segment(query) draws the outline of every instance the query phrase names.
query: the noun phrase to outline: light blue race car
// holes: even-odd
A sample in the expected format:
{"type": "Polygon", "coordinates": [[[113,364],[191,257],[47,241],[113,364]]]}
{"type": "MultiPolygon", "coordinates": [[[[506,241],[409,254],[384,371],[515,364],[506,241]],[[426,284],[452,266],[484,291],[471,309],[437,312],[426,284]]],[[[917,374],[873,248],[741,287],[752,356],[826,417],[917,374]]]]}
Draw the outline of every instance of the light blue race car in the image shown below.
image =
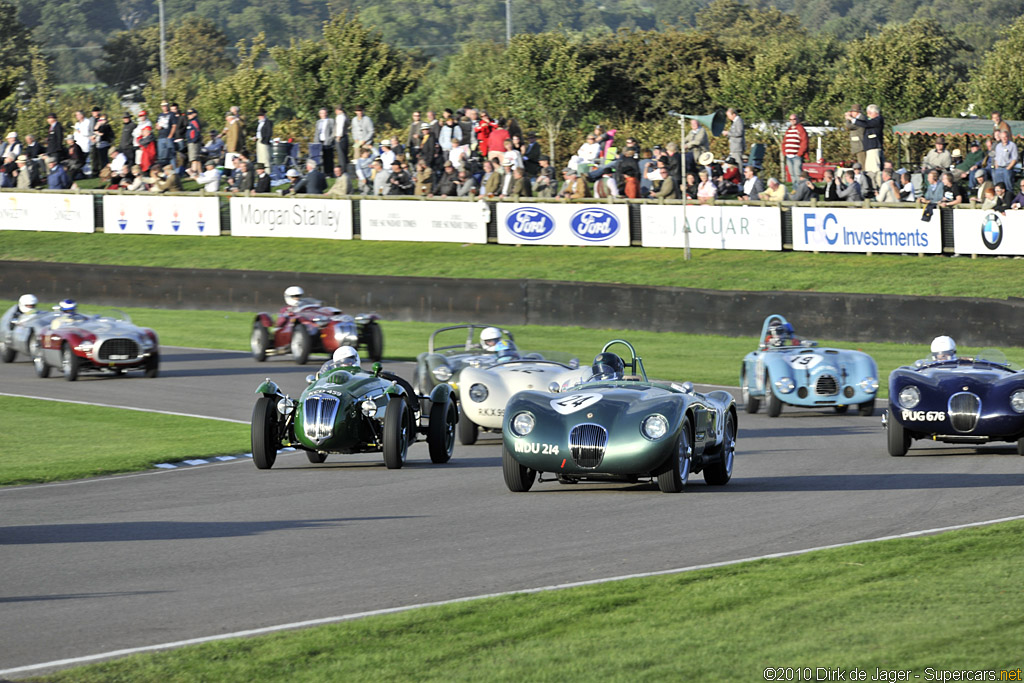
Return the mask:
{"type": "Polygon", "coordinates": [[[838,413],[845,413],[850,406],[856,406],[861,416],[872,416],[879,384],[877,365],[868,354],[858,351],[833,348],[818,347],[816,342],[798,339],[794,334],[792,325],[781,315],[771,314],[764,321],[757,350],[745,355],[741,369],[740,384],[745,411],[756,414],[763,399],[770,417],[778,417],[784,404],[803,407],[831,407],[838,413]]]}

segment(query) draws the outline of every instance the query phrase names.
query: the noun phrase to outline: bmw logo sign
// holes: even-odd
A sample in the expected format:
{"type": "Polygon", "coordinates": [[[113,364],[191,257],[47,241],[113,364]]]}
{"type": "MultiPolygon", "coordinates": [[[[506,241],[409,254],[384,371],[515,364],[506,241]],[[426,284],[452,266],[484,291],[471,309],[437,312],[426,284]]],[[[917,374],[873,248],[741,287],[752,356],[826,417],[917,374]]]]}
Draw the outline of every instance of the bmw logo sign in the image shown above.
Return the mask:
{"type": "Polygon", "coordinates": [[[594,242],[604,241],[613,237],[620,230],[620,220],[615,214],[605,208],[588,208],[575,212],[570,221],[570,227],[573,233],[583,240],[594,242]]]}
{"type": "Polygon", "coordinates": [[[981,225],[981,237],[986,247],[990,250],[996,250],[1000,246],[1003,236],[1003,231],[1001,219],[998,213],[990,212],[984,218],[981,225]]]}
{"type": "Polygon", "coordinates": [[[523,207],[512,210],[507,216],[505,221],[506,227],[513,235],[525,240],[540,240],[548,236],[554,231],[555,221],[549,213],[537,207],[523,207]]]}

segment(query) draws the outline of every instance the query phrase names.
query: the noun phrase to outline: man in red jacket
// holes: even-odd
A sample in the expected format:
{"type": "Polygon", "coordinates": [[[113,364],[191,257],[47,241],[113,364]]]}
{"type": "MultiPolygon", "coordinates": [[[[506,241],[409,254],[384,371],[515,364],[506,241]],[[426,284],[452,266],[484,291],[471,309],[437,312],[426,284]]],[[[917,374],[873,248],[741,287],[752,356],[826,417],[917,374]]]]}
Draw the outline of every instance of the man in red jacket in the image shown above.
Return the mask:
{"type": "Polygon", "coordinates": [[[783,152],[785,156],[786,166],[791,183],[796,183],[802,171],[802,165],[808,151],[808,135],[797,114],[793,113],[789,117],[789,126],[785,132],[783,140],[783,152]]]}

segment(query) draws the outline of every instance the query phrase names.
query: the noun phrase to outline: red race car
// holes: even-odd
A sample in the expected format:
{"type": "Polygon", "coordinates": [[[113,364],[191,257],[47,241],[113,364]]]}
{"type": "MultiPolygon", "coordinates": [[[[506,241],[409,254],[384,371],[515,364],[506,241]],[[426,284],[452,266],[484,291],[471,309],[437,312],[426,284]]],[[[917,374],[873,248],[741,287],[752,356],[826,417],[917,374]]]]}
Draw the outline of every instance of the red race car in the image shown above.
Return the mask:
{"type": "Polygon", "coordinates": [[[37,375],[42,378],[48,378],[51,368],[60,368],[66,380],[75,381],[81,372],[92,371],[121,374],[130,369],[142,369],[146,377],[156,378],[159,371],[159,344],[157,335],[152,329],[135,326],[123,312],[116,315],[85,315],[78,313],[74,300],[66,299],[55,308],[59,312],[39,334],[39,343],[33,347],[33,362],[37,375]]]}
{"type": "Polygon", "coordinates": [[[282,308],[275,319],[268,312],[261,312],[255,318],[250,339],[253,358],[260,363],[268,356],[291,353],[296,363],[305,365],[311,353],[325,353],[329,355],[341,346],[362,347],[372,362],[381,360],[383,348],[383,334],[376,314],[366,314],[355,316],[345,314],[338,308],[324,305],[321,301],[306,297],[301,287],[289,287],[285,292],[286,306],[282,308]]]}

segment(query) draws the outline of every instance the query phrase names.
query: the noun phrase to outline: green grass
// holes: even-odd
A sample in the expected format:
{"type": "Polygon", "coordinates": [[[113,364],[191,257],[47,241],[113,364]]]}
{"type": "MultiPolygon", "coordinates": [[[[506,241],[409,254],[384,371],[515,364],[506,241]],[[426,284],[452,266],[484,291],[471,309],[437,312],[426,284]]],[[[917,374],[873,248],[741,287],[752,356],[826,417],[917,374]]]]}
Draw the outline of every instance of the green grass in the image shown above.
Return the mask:
{"type": "Polygon", "coordinates": [[[0,412],[3,416],[2,467],[0,471],[0,486],[47,482],[145,470],[158,463],[194,458],[243,453],[249,450],[249,425],[202,419],[31,399],[0,396],[0,412]]]}
{"type": "MultiPolygon", "coordinates": [[[[521,349],[565,351],[575,354],[585,363],[590,361],[604,343],[613,338],[624,338],[633,343],[651,377],[732,386],[738,385],[742,357],[756,347],[756,336],[735,338],[719,336],[628,330],[595,329],[575,327],[516,326],[512,330],[521,349]]],[[[164,345],[236,350],[248,350],[249,337],[254,313],[144,309],[126,308],[134,323],[155,329],[164,345]]],[[[384,320],[381,324],[385,339],[385,359],[410,361],[426,349],[429,334],[448,323],[399,322],[384,320]]],[[[880,373],[880,396],[887,396],[886,385],[888,375],[893,369],[929,355],[928,345],[884,343],[853,343],[836,340],[818,340],[821,345],[832,345],[864,351],[875,359],[880,373]]],[[[1024,366],[1024,348],[1002,348],[1010,360],[1024,366]]],[[[978,348],[960,347],[960,354],[967,357],[978,348]]],[[[104,308],[83,306],[84,312],[105,310],[104,308]]],[[[0,300],[0,311],[14,302],[0,300]]]]}
{"type": "Polygon", "coordinates": [[[140,266],[287,271],[462,278],[540,279],[759,291],[775,290],[987,297],[1001,299],[1020,295],[1022,264],[1014,259],[954,259],[938,256],[867,255],[695,250],[691,261],[685,261],[681,249],[665,249],[393,243],[273,238],[221,238],[139,235],[41,233],[0,230],[0,260],[53,261],[140,266]]]}
{"type": "Polygon", "coordinates": [[[46,676],[45,681],[103,682],[248,681],[763,681],[765,667],[835,667],[866,670],[870,681],[876,670],[908,669],[927,681],[926,666],[936,670],[1014,669],[1020,667],[1020,644],[1024,636],[1024,549],[1020,543],[1024,523],[1016,522],[922,538],[881,542],[676,575],[429,608],[286,633],[213,643],[93,665],[46,676]]]}

